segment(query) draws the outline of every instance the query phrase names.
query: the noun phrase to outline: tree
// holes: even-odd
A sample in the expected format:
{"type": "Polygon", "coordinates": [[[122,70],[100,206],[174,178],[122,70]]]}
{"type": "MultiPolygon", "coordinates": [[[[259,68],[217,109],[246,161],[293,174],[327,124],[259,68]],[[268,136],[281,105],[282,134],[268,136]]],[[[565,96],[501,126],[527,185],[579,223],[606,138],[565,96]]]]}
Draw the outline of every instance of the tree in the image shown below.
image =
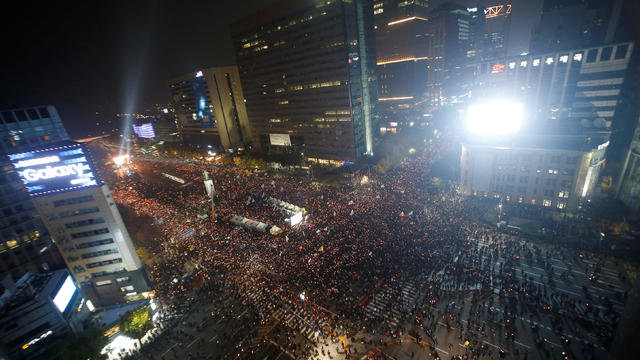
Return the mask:
{"type": "Polygon", "coordinates": [[[108,338],[104,336],[102,330],[96,327],[92,327],[68,339],[59,346],[57,353],[56,358],[60,360],[85,360],[89,359],[94,360],[107,360],[107,354],[101,354],[102,349],[108,344],[108,338]]]}
{"type": "Polygon", "coordinates": [[[135,339],[139,339],[146,334],[147,331],[153,328],[149,306],[145,306],[132,311],[128,311],[119,319],[120,332],[135,339]]]}

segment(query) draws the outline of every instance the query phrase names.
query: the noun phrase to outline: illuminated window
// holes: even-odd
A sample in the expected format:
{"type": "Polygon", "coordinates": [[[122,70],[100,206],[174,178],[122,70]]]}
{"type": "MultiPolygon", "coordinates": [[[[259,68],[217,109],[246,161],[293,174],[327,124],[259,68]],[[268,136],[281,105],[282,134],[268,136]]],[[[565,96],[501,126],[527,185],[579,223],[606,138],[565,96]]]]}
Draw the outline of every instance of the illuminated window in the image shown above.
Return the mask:
{"type": "Polygon", "coordinates": [[[520,62],[520,67],[527,67],[528,62],[525,60],[524,60],[520,62]]]}
{"type": "Polygon", "coordinates": [[[568,55],[562,55],[561,57],[560,55],[559,61],[563,63],[567,63],[568,61],[568,55]]]}
{"type": "Polygon", "coordinates": [[[557,204],[557,208],[560,209],[564,209],[566,206],[566,204],[562,202],[558,202],[557,204]]]}
{"type": "Polygon", "coordinates": [[[10,248],[14,248],[18,246],[18,241],[14,239],[6,241],[7,246],[10,248]]]}
{"type": "Polygon", "coordinates": [[[518,199],[518,203],[523,203],[524,199],[521,195],[518,199]]]}
{"type": "Polygon", "coordinates": [[[561,198],[568,198],[569,196],[569,192],[567,191],[561,191],[558,193],[558,197],[561,198]]]}
{"type": "Polygon", "coordinates": [[[516,67],[516,63],[514,62],[509,62],[508,67],[513,70],[516,67]]]}
{"type": "Polygon", "coordinates": [[[549,65],[553,64],[553,59],[552,57],[548,57],[546,61],[544,62],[548,65],[549,65]]]}
{"type": "Polygon", "coordinates": [[[532,205],[535,205],[536,204],[536,200],[534,199],[532,199],[531,202],[532,205]]]}
{"type": "Polygon", "coordinates": [[[281,104],[287,104],[290,102],[287,100],[282,100],[277,103],[281,104]]]}
{"type": "Polygon", "coordinates": [[[573,56],[573,60],[576,61],[580,62],[582,59],[582,55],[583,57],[582,53],[575,53],[573,56]]]}
{"type": "Polygon", "coordinates": [[[543,206],[548,207],[550,207],[552,203],[552,201],[550,200],[545,199],[544,201],[543,199],[543,206]]]}
{"type": "Polygon", "coordinates": [[[540,59],[534,59],[532,63],[533,66],[536,67],[540,65],[540,59]]]}

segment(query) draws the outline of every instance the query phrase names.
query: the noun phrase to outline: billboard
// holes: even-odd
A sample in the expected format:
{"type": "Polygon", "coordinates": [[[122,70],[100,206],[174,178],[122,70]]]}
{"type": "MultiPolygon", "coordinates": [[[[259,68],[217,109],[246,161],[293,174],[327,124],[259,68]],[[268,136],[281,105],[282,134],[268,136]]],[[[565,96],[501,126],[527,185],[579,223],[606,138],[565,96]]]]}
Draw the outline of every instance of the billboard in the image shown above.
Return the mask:
{"type": "Polygon", "coordinates": [[[76,286],[71,276],[68,274],[65,280],[62,285],[54,296],[52,301],[58,310],[62,313],[65,311],[77,291],[76,286]]]}
{"type": "Polygon", "coordinates": [[[290,137],[288,134],[269,134],[270,141],[271,145],[284,146],[291,146],[291,142],[290,137]]]}
{"type": "Polygon", "coordinates": [[[69,142],[61,145],[57,145],[47,148],[9,155],[9,159],[18,173],[30,196],[36,196],[94,186],[98,186],[99,182],[92,165],[87,158],[86,148],[82,144],[69,142]]]}
{"type": "Polygon", "coordinates": [[[153,127],[154,126],[150,123],[146,123],[139,126],[138,126],[134,124],[132,125],[134,133],[140,138],[153,138],[156,136],[153,127]]]}

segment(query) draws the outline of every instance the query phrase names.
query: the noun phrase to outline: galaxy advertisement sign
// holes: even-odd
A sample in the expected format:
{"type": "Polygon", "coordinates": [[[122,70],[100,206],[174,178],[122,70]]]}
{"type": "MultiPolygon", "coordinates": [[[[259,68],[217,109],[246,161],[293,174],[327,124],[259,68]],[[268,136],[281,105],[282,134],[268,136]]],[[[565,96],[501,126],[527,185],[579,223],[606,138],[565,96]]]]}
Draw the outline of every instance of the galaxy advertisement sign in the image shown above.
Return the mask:
{"type": "Polygon", "coordinates": [[[98,186],[99,182],[92,164],[89,160],[86,147],[79,143],[65,143],[41,149],[9,155],[9,159],[19,175],[30,196],[39,196],[89,187],[98,186]]]}

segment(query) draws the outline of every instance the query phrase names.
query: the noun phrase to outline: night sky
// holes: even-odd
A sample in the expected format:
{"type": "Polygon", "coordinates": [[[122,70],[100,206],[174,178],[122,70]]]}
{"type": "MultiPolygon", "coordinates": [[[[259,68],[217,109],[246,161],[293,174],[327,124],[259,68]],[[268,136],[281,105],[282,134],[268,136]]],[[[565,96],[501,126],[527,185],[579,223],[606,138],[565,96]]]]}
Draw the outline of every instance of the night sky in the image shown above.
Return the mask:
{"type": "MultiPolygon", "coordinates": [[[[257,11],[278,0],[120,1],[79,2],[65,6],[57,2],[19,2],[15,4],[21,7],[2,12],[0,26],[3,36],[2,69],[0,73],[0,109],[46,104],[55,105],[72,137],[82,137],[91,132],[96,123],[111,119],[115,113],[144,110],[145,105],[168,102],[167,80],[172,76],[195,71],[202,67],[231,64],[235,62],[229,28],[231,21],[257,11]]],[[[530,27],[539,16],[543,0],[511,0],[514,6],[513,23],[521,28],[511,30],[518,41],[512,40],[510,45],[518,43],[527,44],[530,27]]],[[[458,0],[460,5],[471,5],[479,0],[458,0]]],[[[433,0],[432,7],[442,0],[433,0]]]]}
{"type": "Polygon", "coordinates": [[[72,137],[79,137],[89,133],[94,122],[113,117],[114,113],[141,110],[145,104],[166,103],[168,99],[167,79],[172,76],[194,71],[202,67],[229,64],[234,62],[229,26],[230,22],[267,6],[277,0],[247,0],[237,1],[221,0],[199,1],[136,1],[121,1],[78,2],[67,6],[57,2],[17,2],[24,7],[0,14],[3,43],[2,69],[0,73],[0,109],[45,104],[55,105],[72,137]]]}

